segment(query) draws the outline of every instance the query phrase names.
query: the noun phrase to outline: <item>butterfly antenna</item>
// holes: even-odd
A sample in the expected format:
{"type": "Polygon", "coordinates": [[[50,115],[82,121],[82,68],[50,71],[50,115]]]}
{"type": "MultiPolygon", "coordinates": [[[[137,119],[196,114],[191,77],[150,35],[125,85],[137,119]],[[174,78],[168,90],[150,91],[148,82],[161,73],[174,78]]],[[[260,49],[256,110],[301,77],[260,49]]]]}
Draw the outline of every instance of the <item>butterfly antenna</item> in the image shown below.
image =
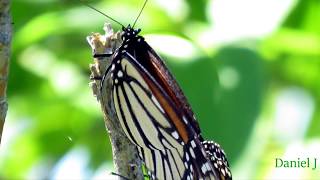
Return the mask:
{"type": "Polygon", "coordinates": [[[145,1],[142,8],[141,9],[136,19],[135,20],[133,25],[132,28],[134,28],[134,27],[142,12],[144,8],[145,7],[148,0],[145,0],[145,1]]]}
{"type": "Polygon", "coordinates": [[[85,2],[80,0],[80,2],[84,4],[86,6],[92,9],[106,17],[115,22],[123,27],[125,26],[123,25],[118,21],[106,14],[96,8],[85,2]]]}

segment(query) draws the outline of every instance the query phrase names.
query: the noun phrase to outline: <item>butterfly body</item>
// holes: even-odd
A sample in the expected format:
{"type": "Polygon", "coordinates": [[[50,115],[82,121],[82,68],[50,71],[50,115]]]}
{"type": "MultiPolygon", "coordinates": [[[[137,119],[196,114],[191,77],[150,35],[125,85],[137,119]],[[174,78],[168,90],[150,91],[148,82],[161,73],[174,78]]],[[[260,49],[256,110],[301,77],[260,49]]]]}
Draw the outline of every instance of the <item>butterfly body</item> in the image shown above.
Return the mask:
{"type": "MultiPolygon", "coordinates": [[[[220,179],[220,173],[216,172],[212,159],[206,148],[204,148],[199,126],[187,101],[182,91],[162,60],[139,33],[141,29],[135,30],[129,26],[124,28],[121,37],[122,43],[118,49],[110,55],[112,56],[110,65],[107,69],[101,81],[101,92],[111,97],[111,101],[106,111],[111,113],[115,113],[124,132],[127,137],[132,143],[136,145],[140,157],[144,162],[147,168],[150,172],[151,179],[220,179]]],[[[102,55],[96,55],[97,58],[102,55]]]]}

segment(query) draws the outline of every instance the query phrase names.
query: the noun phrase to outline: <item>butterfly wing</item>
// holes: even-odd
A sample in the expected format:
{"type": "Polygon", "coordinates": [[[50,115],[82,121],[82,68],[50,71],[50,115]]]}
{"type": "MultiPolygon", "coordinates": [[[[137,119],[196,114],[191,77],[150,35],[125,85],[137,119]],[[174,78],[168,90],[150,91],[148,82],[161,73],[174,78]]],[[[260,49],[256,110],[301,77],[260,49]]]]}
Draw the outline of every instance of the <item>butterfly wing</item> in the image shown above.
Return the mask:
{"type": "Polygon", "coordinates": [[[111,93],[115,111],[122,127],[126,135],[133,143],[137,145],[141,157],[154,177],[158,179],[191,179],[196,178],[215,179],[217,176],[209,160],[199,137],[200,131],[198,124],[193,117],[193,114],[181,90],[172,76],[160,58],[148,44],[139,36],[134,39],[130,39],[131,42],[124,42],[115,54],[109,70],[105,75],[102,82],[102,90],[106,90],[111,93]]]}
{"type": "Polygon", "coordinates": [[[153,66],[155,70],[150,73],[152,73],[153,72],[157,74],[153,74],[157,79],[163,86],[162,86],[167,93],[170,97],[175,106],[180,108],[184,116],[188,119],[188,123],[192,126],[196,134],[200,135],[201,133],[198,122],[196,120],[192,110],[183,92],[177,83],[177,82],[173,76],[170,72],[166,67],[167,67],[164,62],[150,46],[146,43],[145,42],[143,48],[148,50],[149,57],[153,66]]]}
{"type": "Polygon", "coordinates": [[[225,153],[221,148],[219,144],[213,141],[203,141],[202,143],[204,147],[206,152],[209,156],[211,162],[215,170],[219,175],[220,178],[224,180],[231,180],[232,178],[231,172],[229,168],[229,164],[225,153]]]}

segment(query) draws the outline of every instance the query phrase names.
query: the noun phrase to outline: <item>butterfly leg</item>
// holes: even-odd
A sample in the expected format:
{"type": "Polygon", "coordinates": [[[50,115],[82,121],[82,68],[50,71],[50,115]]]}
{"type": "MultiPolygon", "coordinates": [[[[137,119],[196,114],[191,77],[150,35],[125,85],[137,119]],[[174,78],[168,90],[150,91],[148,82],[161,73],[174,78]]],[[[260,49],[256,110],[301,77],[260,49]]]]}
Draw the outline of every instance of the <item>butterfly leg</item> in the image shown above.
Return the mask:
{"type": "Polygon", "coordinates": [[[94,52],[93,57],[98,59],[99,60],[103,60],[105,58],[110,57],[114,54],[107,53],[97,54],[99,53],[95,53],[94,52]]]}

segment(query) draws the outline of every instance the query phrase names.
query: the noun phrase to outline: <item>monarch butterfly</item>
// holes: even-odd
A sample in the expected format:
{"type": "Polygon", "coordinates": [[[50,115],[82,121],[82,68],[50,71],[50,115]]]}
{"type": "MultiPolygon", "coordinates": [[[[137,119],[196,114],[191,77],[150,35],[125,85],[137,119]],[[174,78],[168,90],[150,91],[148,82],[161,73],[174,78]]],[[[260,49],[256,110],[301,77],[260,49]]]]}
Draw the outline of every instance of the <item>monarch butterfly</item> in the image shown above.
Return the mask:
{"type": "MultiPolygon", "coordinates": [[[[201,135],[201,131],[189,104],[181,89],[161,58],[152,48],[139,33],[141,29],[134,29],[135,21],[132,27],[129,25],[126,27],[119,23],[122,27],[121,38],[122,42],[118,48],[113,52],[102,54],[93,53],[95,58],[108,57],[112,56],[110,64],[106,69],[102,78],[100,88],[101,94],[106,94],[111,97],[111,108],[107,108],[105,112],[115,113],[123,130],[127,137],[136,147],[142,160],[150,173],[150,179],[231,179],[231,174],[227,160],[223,151],[218,144],[211,141],[204,141],[201,135]]],[[[113,19],[96,9],[88,5],[91,8],[113,20],[113,19]]]]}

